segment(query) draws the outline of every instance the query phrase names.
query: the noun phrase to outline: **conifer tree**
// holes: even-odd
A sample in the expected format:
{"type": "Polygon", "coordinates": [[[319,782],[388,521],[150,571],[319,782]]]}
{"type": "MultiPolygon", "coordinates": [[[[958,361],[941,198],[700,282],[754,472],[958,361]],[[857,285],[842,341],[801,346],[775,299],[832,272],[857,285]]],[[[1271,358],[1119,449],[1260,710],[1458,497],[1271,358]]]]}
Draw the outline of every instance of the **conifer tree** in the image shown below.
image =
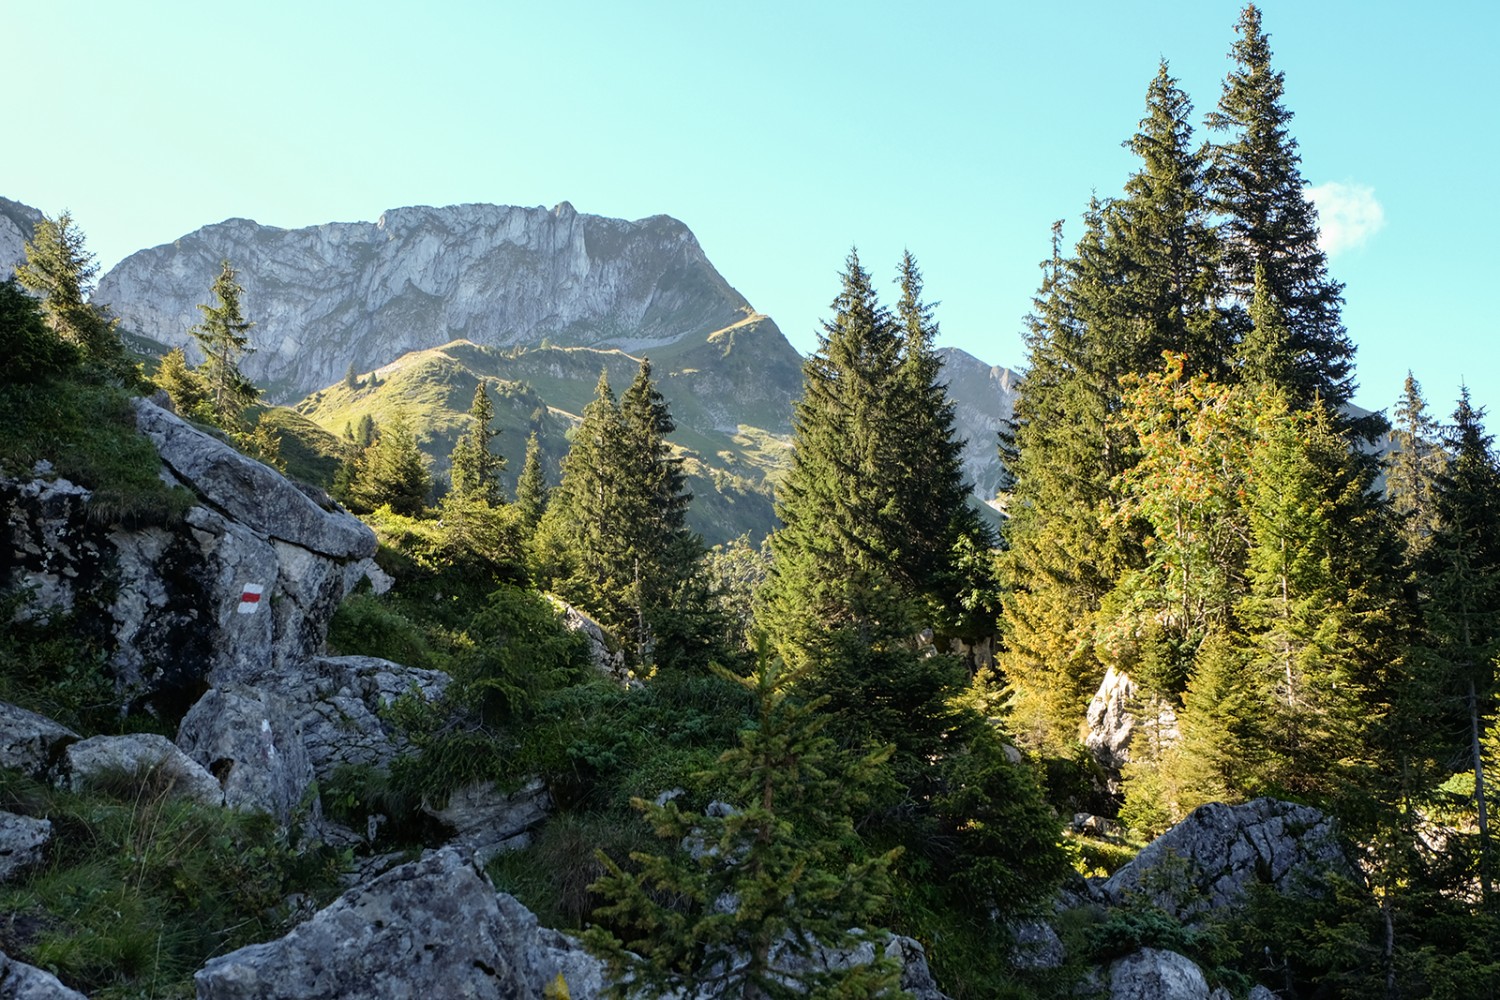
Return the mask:
{"type": "Polygon", "coordinates": [[[188,366],[183,348],[177,346],[163,356],[157,371],[152,380],[155,385],[166,393],[177,413],[184,416],[191,416],[205,400],[208,390],[202,376],[188,366]]]}
{"type": "Polygon", "coordinates": [[[1438,525],[1434,494],[1443,463],[1440,426],[1428,413],[1420,385],[1409,371],[1404,382],[1402,400],[1397,404],[1392,435],[1392,448],[1386,457],[1386,490],[1410,558],[1415,562],[1425,552],[1438,525]]]}
{"type": "Polygon", "coordinates": [[[255,324],[243,317],[240,299],[244,290],[237,280],[237,271],[225,259],[210,289],[216,300],[212,305],[199,304],[198,308],[204,315],[203,321],[189,330],[205,359],[196,371],[206,386],[206,417],[225,431],[238,432],[244,429],[243,411],[259,398],[259,390],[239,370],[239,361],[249,350],[248,330],[255,324]]]}
{"type": "Polygon", "coordinates": [[[1223,136],[1209,148],[1211,205],[1224,219],[1224,267],[1230,289],[1246,307],[1254,300],[1257,270],[1262,268],[1265,290],[1284,312],[1291,368],[1283,385],[1295,407],[1307,407],[1317,397],[1334,410],[1349,400],[1353,390],[1352,371],[1353,347],[1341,322],[1342,285],[1328,277],[1325,253],[1318,247],[1317,213],[1305,195],[1296,140],[1287,129],[1293,114],[1283,106],[1284,74],[1272,68],[1269,40],[1262,28],[1260,9],[1249,3],[1242,11],[1231,56],[1235,65],[1225,82],[1217,109],[1206,117],[1209,129],[1223,136]]]}
{"type": "Polygon", "coordinates": [[[365,449],[357,463],[354,478],[350,488],[350,499],[357,507],[369,511],[388,504],[394,513],[417,518],[424,512],[432,484],[425,460],[417,446],[415,437],[402,412],[397,410],[385,424],[376,430],[373,443],[365,449]]]}
{"type": "Polygon", "coordinates": [[[517,482],[514,506],[520,516],[524,531],[528,534],[535,531],[546,510],[548,502],[548,490],[542,470],[538,435],[533,431],[528,438],[522,470],[517,482]]]}
{"type": "Polygon", "coordinates": [[[84,247],[85,236],[65,210],[56,220],[46,216],[34,227],[32,239],[24,245],[25,261],[17,265],[15,272],[19,284],[40,297],[45,321],[56,336],[77,348],[85,368],[100,377],[133,386],[138,377],[137,367],[129,359],[117,331],[117,322],[87,300],[98,269],[95,256],[84,247]]]}
{"type": "Polygon", "coordinates": [[[452,493],[456,500],[481,502],[496,507],[504,501],[498,476],[505,468],[505,458],[493,451],[492,441],[496,434],[493,425],[495,412],[484,381],[479,380],[468,415],[471,421],[469,426],[456,442],[451,456],[451,475],[452,493]]]}
{"type": "Polygon", "coordinates": [[[888,748],[857,757],[841,751],[822,731],[829,719],[819,702],[801,703],[793,693],[796,677],[762,651],[758,669],[748,679],[720,673],[750,689],[756,698],[757,724],[740,732],[740,746],[723,754],[708,776],[735,809],[724,816],[685,813],[674,799],[658,805],[637,798],[633,803],[669,847],[664,853],[635,853],[636,875],[602,856],[608,874],[591,888],[609,901],[596,915],[627,935],[623,940],[601,927],[591,928],[584,940],[609,965],[615,997],[634,996],[643,988],[651,994],[764,998],[882,995],[897,988],[897,969],[876,948],[870,963],[839,968],[815,959],[826,950],[857,945],[859,933],[885,904],[890,890],[887,872],[899,851],[848,861],[850,847],[859,841],[850,815],[865,803],[888,748]]]}
{"type": "Polygon", "coordinates": [[[0,356],[7,360],[1,382],[30,382],[61,374],[76,367],[80,359],[79,350],[72,344],[62,340],[48,327],[35,299],[23,293],[13,277],[0,282],[0,356]]]}

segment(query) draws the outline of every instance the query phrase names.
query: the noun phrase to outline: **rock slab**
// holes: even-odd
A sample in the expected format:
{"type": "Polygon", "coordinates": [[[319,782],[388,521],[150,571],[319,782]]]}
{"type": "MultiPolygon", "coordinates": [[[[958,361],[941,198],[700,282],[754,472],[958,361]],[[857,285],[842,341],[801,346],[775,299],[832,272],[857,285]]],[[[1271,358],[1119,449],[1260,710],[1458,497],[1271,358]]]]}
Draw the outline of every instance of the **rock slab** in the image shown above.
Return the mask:
{"type": "Polygon", "coordinates": [[[43,861],[45,848],[52,836],[52,826],[49,820],[28,817],[0,811],[0,883],[7,881],[43,861]]]}
{"type": "Polygon", "coordinates": [[[137,775],[149,775],[151,783],[158,787],[167,786],[170,794],[213,806],[223,806],[224,792],[215,776],[184,754],[171,740],[157,734],[133,734],[120,736],[97,736],[68,745],[64,754],[61,779],[66,786],[78,790],[86,788],[101,777],[112,772],[124,772],[137,775]]]}
{"type": "Polygon", "coordinates": [[[28,964],[15,960],[0,951],[0,1000],[88,1000],[84,995],[65,986],[52,974],[28,964]]]}

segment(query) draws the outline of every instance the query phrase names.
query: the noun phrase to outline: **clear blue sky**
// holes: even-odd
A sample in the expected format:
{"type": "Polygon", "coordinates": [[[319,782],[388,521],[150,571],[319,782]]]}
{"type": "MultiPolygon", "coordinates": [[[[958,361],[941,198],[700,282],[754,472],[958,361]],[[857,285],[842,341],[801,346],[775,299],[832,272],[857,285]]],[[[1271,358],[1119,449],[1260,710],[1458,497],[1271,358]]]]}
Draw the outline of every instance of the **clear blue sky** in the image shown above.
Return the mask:
{"type": "MultiPolygon", "coordinates": [[[[1234,0],[1181,3],[757,3],[261,2],[241,4],[0,0],[9,106],[0,153],[0,194],[54,213],[69,207],[106,268],[128,254],[233,215],[284,227],[372,219],[391,206],[477,202],[550,206],[565,199],[584,212],[632,219],[664,212],[687,222],[724,276],[807,352],[852,243],[876,275],[890,275],[904,246],[918,255],[947,343],[1013,368],[1025,362],[1020,334],[1054,219],[1066,218],[1071,239],[1090,193],[1117,194],[1133,164],[1121,145],[1141,119],[1146,86],[1164,56],[1202,114],[1217,101],[1240,4],[1234,0]]],[[[1345,319],[1358,348],[1359,403],[1376,409],[1393,403],[1409,366],[1443,415],[1465,380],[1500,431],[1500,326],[1494,318],[1500,204],[1494,196],[1500,97],[1494,41],[1500,34],[1500,4],[1469,2],[1412,5],[1381,0],[1269,0],[1262,4],[1309,181],[1365,213],[1344,223],[1331,271],[1347,285],[1345,319]],[[1385,223],[1370,231],[1372,196],[1385,223]]]]}

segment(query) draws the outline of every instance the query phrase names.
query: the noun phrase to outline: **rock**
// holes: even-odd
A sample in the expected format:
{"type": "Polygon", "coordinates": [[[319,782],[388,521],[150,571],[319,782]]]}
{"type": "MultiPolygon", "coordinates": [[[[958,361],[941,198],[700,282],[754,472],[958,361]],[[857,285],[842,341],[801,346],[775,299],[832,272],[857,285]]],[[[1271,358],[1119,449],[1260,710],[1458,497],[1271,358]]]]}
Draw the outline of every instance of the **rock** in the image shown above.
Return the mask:
{"type": "Polygon", "coordinates": [[[25,261],[24,246],[33,238],[34,228],[43,218],[42,213],[36,209],[0,196],[0,281],[12,276],[15,266],[25,261]]]}
{"type": "Polygon", "coordinates": [[[581,214],[565,202],[553,209],[470,204],[389,209],[375,222],[339,223],[287,230],[237,218],[203,228],[166,245],[133,254],[102,277],[92,300],[113,307],[126,328],[200,356],[187,330],[201,319],[196,307],[226,257],[240,268],[247,314],[256,319],[255,351],[243,361],[245,374],[261,385],[277,385],[292,398],[341,381],[351,360],[365,371],[407,352],[465,338],[490,347],[537,343],[544,337],[568,346],[610,345],[629,351],[724,329],[744,319],[749,305],[715,270],[689,229],[676,220],[659,215],[633,222],[581,214]]]}
{"type": "Polygon", "coordinates": [[[65,986],[51,973],[11,958],[0,951],[0,1000],[88,1000],[84,995],[65,986]]]}
{"type": "Polygon", "coordinates": [[[186,755],[167,738],[154,734],[133,734],[121,736],[99,736],[73,743],[66,748],[61,767],[62,784],[75,790],[83,789],[110,772],[126,772],[149,778],[154,785],[170,789],[171,794],[207,805],[222,806],[225,794],[214,776],[186,755]]]}
{"type": "Polygon", "coordinates": [[[1011,929],[1014,945],[1012,963],[1016,968],[1024,970],[1040,970],[1055,969],[1061,966],[1065,959],[1065,948],[1055,929],[1049,922],[1042,920],[1029,920],[1016,925],[1011,929]]]}
{"type": "Polygon", "coordinates": [[[1139,732],[1144,731],[1163,746],[1175,742],[1179,736],[1176,712],[1170,704],[1154,697],[1143,703],[1137,685],[1126,673],[1111,666],[1087,707],[1085,744],[1110,777],[1108,790],[1117,795],[1123,790],[1119,778],[1124,765],[1131,760],[1130,747],[1139,732]]]}
{"type": "Polygon", "coordinates": [[[46,846],[52,835],[52,826],[49,820],[28,817],[0,811],[0,882],[5,882],[43,861],[46,846]]]}
{"type": "Polygon", "coordinates": [[[432,702],[442,697],[451,679],[440,671],[409,667],[376,657],[361,656],[317,657],[306,662],[294,673],[272,682],[293,708],[304,734],[309,760],[318,779],[327,781],[340,766],[366,764],[383,768],[407,748],[399,735],[380,717],[380,712],[398,698],[411,693],[432,702]]]}
{"type": "Polygon", "coordinates": [[[315,778],[305,745],[304,731],[284,698],[272,691],[236,684],[213,688],[187,712],[179,728],[177,744],[196,762],[220,780],[225,804],[233,808],[267,812],[285,826],[313,805],[303,801],[315,778]]]}
{"type": "Polygon", "coordinates": [[[1213,1000],[1203,973],[1195,963],[1178,953],[1152,948],[1145,948],[1114,962],[1109,967],[1110,1000],[1213,1000]]]}
{"type": "Polygon", "coordinates": [[[899,983],[901,989],[908,992],[914,1000],[950,1000],[939,988],[928,966],[923,946],[913,938],[892,934],[884,950],[884,954],[895,961],[901,968],[899,983]]]}
{"type": "Polygon", "coordinates": [[[198,1000],[285,1000],[356,996],[373,1000],[401,1000],[421,996],[504,1000],[537,997],[561,971],[575,1000],[597,997],[602,974],[599,964],[561,934],[539,929],[533,916],[513,900],[497,893],[487,879],[457,852],[445,849],[393,870],[366,885],[351,890],[278,941],[250,946],[209,961],[195,976],[198,1000]]]}
{"type": "Polygon", "coordinates": [[[601,625],[593,618],[574,606],[555,597],[550,597],[560,613],[563,625],[570,630],[583,634],[588,643],[591,662],[598,671],[617,680],[628,683],[631,677],[625,663],[624,653],[609,638],[601,625]]]}
{"type": "Polygon", "coordinates": [[[530,842],[530,831],[542,823],[550,813],[552,801],[542,781],[535,779],[515,792],[506,795],[491,782],[480,782],[455,791],[441,810],[424,803],[423,811],[453,829],[456,835],[448,846],[460,849],[482,866],[497,854],[527,846],[530,842]]]}
{"type": "Polygon", "coordinates": [[[1255,985],[1247,995],[1246,1000],[1279,1000],[1278,995],[1268,988],[1262,985],[1255,985]]]}
{"type": "Polygon", "coordinates": [[[40,778],[54,767],[67,744],[80,740],[79,735],[42,715],[4,702],[0,702],[0,766],[22,772],[32,777],[40,778]]]}
{"type": "Polygon", "coordinates": [[[1333,820],[1315,808],[1263,797],[1235,807],[1212,802],[1199,808],[1148,846],[1102,885],[1104,897],[1117,904],[1130,894],[1145,893],[1158,906],[1180,919],[1237,905],[1253,883],[1268,884],[1280,893],[1297,892],[1304,881],[1331,872],[1353,877],[1353,869],[1339,844],[1333,820]]]}
{"type": "Polygon", "coordinates": [[[347,511],[326,511],[279,473],[149,401],[136,399],[137,428],[152,440],[170,472],[222,514],[268,539],[282,541],[335,560],[363,559],[373,555],[376,548],[374,533],[347,511]]]}

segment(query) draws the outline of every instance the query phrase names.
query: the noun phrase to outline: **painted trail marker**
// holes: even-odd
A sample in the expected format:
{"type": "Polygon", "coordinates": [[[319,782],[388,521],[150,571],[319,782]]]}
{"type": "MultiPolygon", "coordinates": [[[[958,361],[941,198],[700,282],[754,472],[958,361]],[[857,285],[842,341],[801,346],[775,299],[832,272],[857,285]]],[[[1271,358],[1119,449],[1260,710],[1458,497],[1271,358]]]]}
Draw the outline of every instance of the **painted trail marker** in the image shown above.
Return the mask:
{"type": "Polygon", "coordinates": [[[262,584],[249,583],[243,586],[240,601],[236,612],[240,614],[252,614],[256,612],[260,604],[264,589],[262,584]]]}

